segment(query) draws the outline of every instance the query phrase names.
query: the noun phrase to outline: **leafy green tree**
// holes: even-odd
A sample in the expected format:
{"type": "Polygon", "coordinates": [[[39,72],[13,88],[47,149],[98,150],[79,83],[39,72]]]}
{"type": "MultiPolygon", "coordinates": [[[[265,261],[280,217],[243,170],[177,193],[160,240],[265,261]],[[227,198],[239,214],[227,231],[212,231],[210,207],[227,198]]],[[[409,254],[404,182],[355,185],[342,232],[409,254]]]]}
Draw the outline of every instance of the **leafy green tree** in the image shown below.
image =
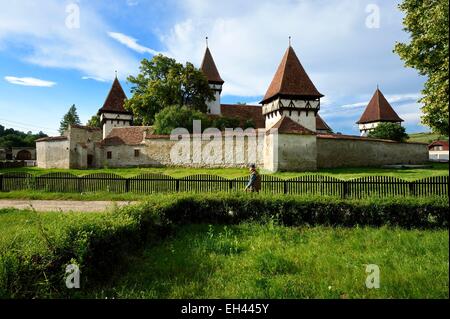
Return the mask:
{"type": "Polygon", "coordinates": [[[4,126],[0,125],[0,147],[4,148],[19,147],[35,147],[35,140],[43,137],[47,137],[46,133],[40,132],[38,134],[34,134],[31,132],[26,133],[19,131],[17,131],[11,128],[7,129],[6,130],[4,126]]]}
{"type": "Polygon", "coordinates": [[[170,106],[165,108],[156,115],[153,127],[156,134],[171,134],[172,130],[176,128],[186,128],[191,134],[193,131],[193,120],[201,120],[202,129],[209,127],[211,122],[209,118],[206,114],[199,111],[191,109],[185,106],[180,107],[176,105],[174,106],[170,106]]]}
{"type": "Polygon", "coordinates": [[[207,111],[206,101],[215,99],[213,93],[204,74],[189,62],[184,65],[180,64],[173,59],[160,54],[153,57],[151,61],[145,59],[141,61],[140,72],[136,77],[129,75],[128,80],[132,85],[131,91],[134,96],[125,102],[125,108],[133,112],[136,123],[144,125],[152,125],[155,120],[155,116],[162,110],[170,106],[177,106],[180,108],[184,106],[203,112],[207,111]]]}
{"type": "Polygon", "coordinates": [[[436,133],[448,136],[449,124],[449,29],[449,4],[448,0],[403,0],[399,7],[406,14],[403,22],[404,26],[404,30],[410,34],[410,43],[396,43],[395,50],[404,61],[406,66],[416,68],[420,74],[428,77],[422,92],[423,97],[418,101],[423,103],[423,113],[422,122],[427,125],[436,133]]]}
{"type": "Polygon", "coordinates": [[[368,137],[375,138],[392,140],[402,142],[407,140],[408,138],[408,134],[406,134],[405,128],[399,124],[386,122],[387,123],[380,123],[376,128],[369,132],[368,137]]]}
{"type": "Polygon", "coordinates": [[[67,113],[64,116],[60,123],[60,126],[59,131],[61,135],[63,135],[70,125],[79,125],[81,124],[75,105],[73,104],[69,109],[67,113]]]}
{"type": "Polygon", "coordinates": [[[89,127],[94,128],[100,128],[102,127],[99,115],[93,115],[89,120],[86,125],[89,127]]]}

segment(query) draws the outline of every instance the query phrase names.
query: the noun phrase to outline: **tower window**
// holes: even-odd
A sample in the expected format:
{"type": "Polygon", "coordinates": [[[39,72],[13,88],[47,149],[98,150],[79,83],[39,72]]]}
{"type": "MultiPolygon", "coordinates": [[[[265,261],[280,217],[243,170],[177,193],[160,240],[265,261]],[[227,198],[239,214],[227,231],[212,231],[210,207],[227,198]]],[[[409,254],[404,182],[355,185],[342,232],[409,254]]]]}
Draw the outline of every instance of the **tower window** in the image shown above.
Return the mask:
{"type": "Polygon", "coordinates": [[[134,152],[134,157],[139,157],[140,155],[140,150],[139,149],[135,149],[134,152]]]}
{"type": "Polygon", "coordinates": [[[109,151],[107,153],[107,159],[112,159],[112,153],[113,152],[109,151]]]}

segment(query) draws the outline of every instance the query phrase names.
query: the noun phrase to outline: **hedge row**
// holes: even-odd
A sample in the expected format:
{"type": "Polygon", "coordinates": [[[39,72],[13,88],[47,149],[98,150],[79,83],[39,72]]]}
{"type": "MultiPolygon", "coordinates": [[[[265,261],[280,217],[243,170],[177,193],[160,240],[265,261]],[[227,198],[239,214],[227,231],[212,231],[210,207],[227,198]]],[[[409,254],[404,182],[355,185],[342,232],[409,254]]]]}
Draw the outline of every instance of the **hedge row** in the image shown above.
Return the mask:
{"type": "Polygon", "coordinates": [[[89,217],[84,223],[82,214],[63,216],[67,219],[57,237],[47,230],[41,229],[40,236],[45,237],[46,249],[24,253],[18,246],[11,249],[0,246],[0,298],[66,297],[77,297],[78,291],[66,289],[64,278],[66,264],[78,264],[82,272],[82,286],[85,290],[95,288],[99,284],[110,281],[113,273],[119,274],[123,258],[141,248],[147,243],[158,241],[173,230],[171,226],[189,223],[224,223],[228,224],[249,221],[263,222],[269,219],[273,219],[287,226],[312,225],[345,226],[377,226],[386,225],[410,228],[448,228],[448,200],[440,198],[418,199],[378,199],[358,201],[349,201],[332,198],[320,198],[273,196],[261,196],[253,194],[208,194],[204,195],[177,194],[153,196],[148,202],[115,210],[115,212],[99,214],[96,218],[89,217]]]}

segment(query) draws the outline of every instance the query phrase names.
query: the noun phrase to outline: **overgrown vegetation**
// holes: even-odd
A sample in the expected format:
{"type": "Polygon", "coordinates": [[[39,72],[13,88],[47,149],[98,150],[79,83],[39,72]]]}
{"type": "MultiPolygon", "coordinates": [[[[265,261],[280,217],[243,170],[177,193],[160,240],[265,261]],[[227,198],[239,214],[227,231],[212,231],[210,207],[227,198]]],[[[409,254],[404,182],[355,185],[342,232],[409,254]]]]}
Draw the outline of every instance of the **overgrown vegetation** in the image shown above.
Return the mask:
{"type": "MultiPolygon", "coordinates": [[[[151,196],[146,203],[135,206],[131,206],[104,213],[75,214],[22,212],[14,210],[0,210],[0,298],[11,297],[79,297],[98,290],[117,275],[129,254],[136,253],[147,244],[154,245],[167,236],[178,232],[184,225],[198,223],[220,225],[231,225],[248,222],[264,223],[269,221],[286,226],[324,226],[328,227],[357,226],[355,233],[362,226],[384,226],[414,228],[448,228],[448,199],[420,199],[347,201],[321,197],[314,198],[275,196],[258,197],[251,194],[233,195],[178,195],[151,196]],[[76,291],[66,289],[64,285],[64,272],[66,264],[78,264],[82,270],[82,286],[84,290],[76,291]]],[[[414,251],[429,252],[431,260],[444,263],[440,250],[445,244],[445,231],[415,231],[419,239],[408,242],[400,241],[394,248],[414,247],[414,251]],[[428,247],[422,239],[432,233],[438,234],[435,243],[428,247]]],[[[246,250],[238,242],[244,238],[233,230],[218,236],[213,229],[206,234],[210,240],[201,239],[201,245],[210,251],[217,254],[236,255],[246,250]]],[[[279,261],[280,265],[273,265],[273,258],[262,255],[259,260],[261,272],[268,276],[283,272],[300,261],[285,264],[283,260],[279,261]]],[[[187,263],[197,261],[195,253],[187,260],[174,253],[175,260],[165,261],[183,269],[187,263]]],[[[377,242],[376,236],[359,247],[350,246],[348,253],[361,249],[369,249],[368,244],[377,242]]],[[[406,294],[413,295],[415,290],[420,284],[413,283],[403,287],[406,294]]],[[[408,249],[406,253],[397,257],[401,260],[414,253],[408,249]]],[[[389,235],[384,240],[392,245],[389,235]]],[[[439,293],[434,295],[444,294],[439,287],[439,293]]],[[[439,268],[448,266],[439,264],[439,268]]],[[[193,279],[186,276],[185,280],[193,279]]],[[[282,257],[289,259],[289,255],[282,257]]]]}
{"type": "Polygon", "coordinates": [[[5,128],[4,126],[0,125],[0,148],[23,147],[35,147],[35,140],[40,138],[47,137],[46,133],[41,132],[34,134],[30,131],[26,133],[9,128],[5,128]]]}
{"type": "Polygon", "coordinates": [[[408,135],[404,127],[395,123],[392,123],[387,122],[383,123],[380,123],[376,128],[369,132],[368,137],[373,138],[385,139],[390,140],[401,142],[403,142],[407,140],[408,139],[408,135]]]}
{"type": "Polygon", "coordinates": [[[408,142],[419,142],[431,144],[433,142],[439,140],[443,140],[447,141],[449,140],[448,135],[443,135],[431,133],[411,133],[413,134],[409,134],[409,137],[408,142]]]}
{"type": "Polygon", "coordinates": [[[403,22],[404,30],[409,33],[409,43],[396,43],[395,50],[404,61],[406,66],[415,68],[420,74],[427,77],[422,93],[423,97],[419,100],[423,105],[422,110],[424,114],[421,122],[428,126],[435,132],[439,134],[448,135],[449,129],[449,30],[449,2],[445,0],[422,1],[412,0],[403,0],[399,7],[405,14],[403,22]]]}
{"type": "Polygon", "coordinates": [[[192,63],[188,62],[184,65],[171,58],[160,54],[154,56],[151,60],[143,59],[140,66],[140,73],[135,77],[130,75],[127,80],[132,84],[131,92],[134,96],[125,102],[125,108],[133,112],[135,124],[146,125],[153,125],[156,115],[164,109],[171,106],[176,106],[180,108],[184,106],[194,110],[206,113],[207,108],[206,101],[215,99],[206,78],[202,72],[196,68],[192,63]]]}
{"type": "Polygon", "coordinates": [[[290,227],[280,226],[270,220],[264,223],[246,223],[235,226],[213,225],[190,225],[180,227],[174,236],[155,246],[146,247],[143,254],[129,259],[130,268],[117,280],[88,296],[102,298],[305,298],[448,298],[448,231],[409,231],[396,228],[370,228],[290,227]],[[381,276],[380,289],[366,289],[365,282],[367,276],[366,269],[367,264],[377,264],[380,268],[381,276]]]}

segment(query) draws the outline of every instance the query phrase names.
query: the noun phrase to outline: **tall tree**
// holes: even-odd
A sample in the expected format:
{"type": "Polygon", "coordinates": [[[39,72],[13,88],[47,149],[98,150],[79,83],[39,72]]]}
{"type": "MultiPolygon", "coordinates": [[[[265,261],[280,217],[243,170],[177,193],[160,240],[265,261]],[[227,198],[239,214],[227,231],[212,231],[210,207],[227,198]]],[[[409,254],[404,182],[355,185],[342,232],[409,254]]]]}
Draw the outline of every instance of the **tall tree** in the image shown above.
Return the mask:
{"type": "Polygon", "coordinates": [[[201,71],[188,62],[184,66],[173,59],[160,54],[153,57],[151,61],[145,59],[141,61],[140,72],[136,77],[132,76],[128,76],[128,81],[132,83],[131,91],[133,95],[125,104],[125,108],[133,112],[135,121],[144,125],[149,125],[153,124],[156,114],[165,108],[175,105],[179,107],[186,106],[193,110],[197,110],[203,112],[207,111],[206,101],[214,99],[213,93],[209,86],[206,78],[201,71]]]}
{"type": "Polygon", "coordinates": [[[405,0],[398,6],[406,14],[403,22],[404,26],[404,30],[410,34],[410,43],[396,43],[395,50],[404,61],[406,66],[416,68],[420,74],[428,77],[422,92],[423,96],[419,102],[423,103],[423,112],[422,123],[432,128],[434,132],[448,136],[449,124],[449,79],[448,75],[449,69],[449,4],[448,0],[405,0]]]}
{"type": "Polygon", "coordinates": [[[60,123],[60,126],[59,131],[61,135],[63,135],[70,125],[79,125],[81,124],[75,105],[73,104],[69,109],[67,113],[64,116],[60,123]]]}

